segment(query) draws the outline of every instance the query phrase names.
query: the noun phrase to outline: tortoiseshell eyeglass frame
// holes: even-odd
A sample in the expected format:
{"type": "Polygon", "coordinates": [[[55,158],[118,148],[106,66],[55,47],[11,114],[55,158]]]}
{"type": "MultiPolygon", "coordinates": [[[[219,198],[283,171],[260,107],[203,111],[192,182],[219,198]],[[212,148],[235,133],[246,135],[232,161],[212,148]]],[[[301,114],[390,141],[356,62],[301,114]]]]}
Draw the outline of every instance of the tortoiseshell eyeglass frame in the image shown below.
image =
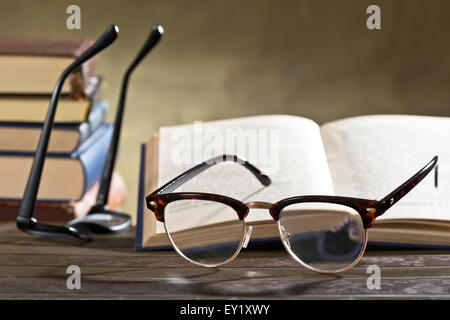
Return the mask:
{"type": "Polygon", "coordinates": [[[271,216],[275,221],[279,220],[282,209],[290,205],[298,203],[315,202],[319,202],[337,204],[347,206],[357,211],[361,217],[365,229],[372,227],[375,219],[384,213],[408,193],[434,169],[435,173],[434,182],[436,188],[438,185],[438,156],[436,156],[425,166],[400,186],[380,200],[373,200],[349,197],[318,195],[310,195],[296,196],[280,200],[276,203],[258,202],[254,202],[244,203],[233,198],[217,194],[192,192],[180,192],[172,193],[172,191],[207,169],[216,164],[227,161],[232,161],[242,165],[247,169],[265,186],[269,186],[271,182],[270,178],[249,162],[241,159],[234,155],[220,155],[202,163],[194,167],[178,176],[153,192],[146,197],[146,207],[154,213],[158,221],[164,222],[164,209],[171,202],[184,199],[189,199],[213,201],[227,205],[234,209],[239,219],[243,221],[248,214],[250,208],[264,208],[269,210],[271,216]]]}

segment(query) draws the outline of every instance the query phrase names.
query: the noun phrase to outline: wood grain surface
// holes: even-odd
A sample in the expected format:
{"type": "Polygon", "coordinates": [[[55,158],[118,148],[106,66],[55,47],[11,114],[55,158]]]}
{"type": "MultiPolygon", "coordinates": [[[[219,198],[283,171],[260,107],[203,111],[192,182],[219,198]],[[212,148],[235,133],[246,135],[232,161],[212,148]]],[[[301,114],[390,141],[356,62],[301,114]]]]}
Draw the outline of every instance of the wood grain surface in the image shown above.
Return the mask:
{"type": "Polygon", "coordinates": [[[52,240],[29,235],[3,226],[0,235],[0,299],[147,299],[345,299],[361,298],[366,299],[383,299],[426,298],[435,299],[450,298],[450,251],[367,251],[361,261],[354,269],[339,276],[322,275],[314,273],[297,264],[285,251],[271,248],[267,250],[255,249],[242,251],[235,261],[224,267],[215,269],[200,268],[189,263],[172,251],[135,252],[133,248],[134,240],[134,230],[122,235],[97,237],[93,242],[79,242],[75,240],[52,240]],[[66,281],[69,275],[65,271],[69,265],[78,265],[81,269],[81,290],[67,290],[66,281]],[[366,283],[368,277],[367,266],[377,264],[381,270],[381,289],[369,290],[366,283]]]}

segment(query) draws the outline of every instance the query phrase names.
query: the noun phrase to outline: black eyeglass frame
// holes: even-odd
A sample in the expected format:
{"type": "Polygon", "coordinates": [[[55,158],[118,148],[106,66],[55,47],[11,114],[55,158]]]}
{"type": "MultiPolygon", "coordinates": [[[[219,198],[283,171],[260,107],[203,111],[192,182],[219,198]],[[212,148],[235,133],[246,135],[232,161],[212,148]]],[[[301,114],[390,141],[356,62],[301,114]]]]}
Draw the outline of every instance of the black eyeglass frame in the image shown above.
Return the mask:
{"type": "Polygon", "coordinates": [[[69,74],[88,60],[114,42],[118,35],[118,27],[111,24],[98,40],[65,69],[58,79],[53,92],[48,110],[36,151],[34,159],[19,211],[16,221],[18,228],[27,233],[51,237],[73,237],[85,240],[91,240],[90,232],[85,227],[65,226],[56,226],[39,223],[33,216],[38,191],[50,137],[59,99],[63,85],[69,74]]]}

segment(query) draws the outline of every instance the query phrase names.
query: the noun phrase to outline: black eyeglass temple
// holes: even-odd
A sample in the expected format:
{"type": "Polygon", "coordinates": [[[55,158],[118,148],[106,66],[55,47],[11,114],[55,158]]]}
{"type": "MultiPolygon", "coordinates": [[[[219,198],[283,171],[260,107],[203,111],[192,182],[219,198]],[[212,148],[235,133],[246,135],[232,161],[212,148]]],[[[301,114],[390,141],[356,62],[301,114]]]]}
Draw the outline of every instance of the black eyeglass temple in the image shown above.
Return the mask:
{"type": "Polygon", "coordinates": [[[53,124],[58,102],[63,84],[69,74],[83,63],[107,47],[114,42],[118,35],[118,27],[111,24],[98,40],[63,71],[57,82],[53,92],[46,117],[39,140],[31,170],[24,193],[23,199],[18,213],[17,222],[19,228],[26,228],[27,223],[30,224],[33,214],[43,168],[51,131],[53,124]]]}
{"type": "Polygon", "coordinates": [[[261,171],[252,164],[247,161],[240,158],[234,155],[221,155],[210,159],[188,170],[167,183],[152,193],[152,194],[163,193],[167,193],[172,191],[179,187],[202,172],[216,164],[227,161],[235,162],[240,164],[250,171],[265,187],[271,184],[271,181],[269,177],[261,172],[261,171]]]}
{"type": "Polygon", "coordinates": [[[408,193],[429,174],[430,171],[434,169],[435,170],[434,179],[434,185],[436,189],[438,186],[438,156],[435,156],[430,162],[409,179],[389,194],[379,201],[384,203],[385,210],[383,212],[390,208],[408,193]]]}
{"type": "Polygon", "coordinates": [[[116,159],[124,111],[129,78],[136,67],[145,57],[159,41],[164,33],[164,28],[160,25],[154,25],[151,32],[144,45],[138,54],[128,68],[123,78],[121,91],[114,124],[114,129],[111,142],[108,151],[104,165],[99,190],[97,195],[96,206],[100,205],[103,206],[107,204],[112,177],[116,159]]]}

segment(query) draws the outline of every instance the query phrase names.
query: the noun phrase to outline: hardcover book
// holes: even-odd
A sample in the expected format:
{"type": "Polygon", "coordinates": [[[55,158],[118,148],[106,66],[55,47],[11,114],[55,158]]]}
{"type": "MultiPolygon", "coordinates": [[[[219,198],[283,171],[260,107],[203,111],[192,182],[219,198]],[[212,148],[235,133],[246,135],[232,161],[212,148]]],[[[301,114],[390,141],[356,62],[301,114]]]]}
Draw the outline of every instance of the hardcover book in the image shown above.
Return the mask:
{"type": "MultiPolygon", "coordinates": [[[[249,161],[270,177],[273,183],[267,187],[263,187],[241,166],[234,163],[221,163],[203,172],[178,188],[174,192],[206,192],[229,196],[244,202],[255,201],[274,202],[291,196],[308,195],[334,195],[379,200],[413,175],[436,155],[439,155],[439,187],[435,188],[432,176],[427,178],[384,214],[376,219],[374,227],[369,228],[369,244],[417,247],[450,248],[450,150],[447,145],[450,140],[450,118],[400,115],[375,115],[350,118],[319,125],[306,118],[281,115],[260,116],[170,127],[163,127],[142,147],[135,250],[168,248],[170,244],[163,225],[146,206],[145,197],[160,186],[199,163],[221,154],[234,154],[249,161]]],[[[267,210],[252,209],[245,222],[254,227],[250,242],[256,239],[280,241],[276,226],[267,210]]]]}
{"type": "MultiPolygon", "coordinates": [[[[63,202],[79,200],[99,179],[102,172],[105,159],[112,135],[113,130],[113,126],[109,124],[104,124],[99,128],[78,148],[69,155],[54,153],[49,153],[46,158],[44,166],[43,173],[38,194],[38,200],[45,201],[58,201],[63,202]]],[[[22,198],[25,187],[34,157],[34,152],[0,152],[0,198],[3,200],[16,200],[22,198]]]]}
{"type": "MultiPolygon", "coordinates": [[[[14,95],[0,94],[0,122],[8,122],[29,123],[44,122],[48,109],[51,97],[50,95],[30,95],[32,94],[14,95]]],[[[71,99],[68,95],[60,97],[58,104],[58,109],[55,116],[55,123],[79,123],[87,121],[88,116],[93,108],[93,102],[101,83],[102,78],[98,76],[91,77],[90,84],[86,92],[85,98],[81,99],[71,99]]]]}
{"type": "MultiPolygon", "coordinates": [[[[58,123],[54,124],[50,138],[48,152],[53,153],[69,154],[76,150],[81,144],[89,138],[91,134],[103,124],[107,115],[109,107],[107,101],[96,101],[86,120],[88,121],[80,122],[58,123]]],[[[38,141],[42,128],[43,123],[27,122],[0,122],[0,151],[33,152],[36,150],[38,141]]]]}
{"type": "MultiPolygon", "coordinates": [[[[63,38],[26,38],[16,37],[14,38],[0,38],[0,78],[0,93],[5,94],[49,94],[53,91],[56,79],[60,76],[61,72],[69,65],[83,52],[94,43],[87,39],[63,38]]],[[[85,98],[90,78],[94,74],[96,62],[95,57],[83,63],[82,67],[70,74],[68,79],[61,92],[68,95],[73,99],[85,98]]]]}
{"type": "MultiPolygon", "coordinates": [[[[94,204],[95,205],[100,183],[96,182],[83,196],[79,201],[44,201],[38,200],[35,205],[35,210],[34,217],[39,220],[37,221],[63,224],[75,218],[86,215],[94,204]]],[[[127,195],[127,190],[123,179],[116,171],[112,178],[107,206],[112,210],[120,210],[125,202],[127,195]]],[[[11,200],[0,199],[0,222],[15,222],[21,203],[21,199],[11,200]]]]}

